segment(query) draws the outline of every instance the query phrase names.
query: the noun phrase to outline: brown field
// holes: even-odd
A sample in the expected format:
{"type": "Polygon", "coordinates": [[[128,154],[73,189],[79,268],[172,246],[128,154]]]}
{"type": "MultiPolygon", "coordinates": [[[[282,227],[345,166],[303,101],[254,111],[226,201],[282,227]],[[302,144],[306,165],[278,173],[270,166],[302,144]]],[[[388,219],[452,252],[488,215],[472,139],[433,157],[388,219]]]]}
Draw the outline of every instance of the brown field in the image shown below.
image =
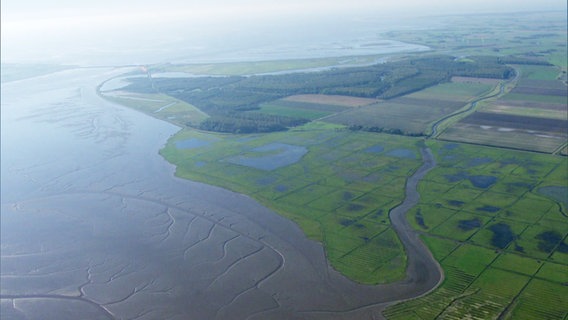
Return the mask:
{"type": "Polygon", "coordinates": [[[317,104],[321,104],[336,105],[346,107],[356,107],[368,105],[374,103],[378,101],[377,99],[355,97],[336,95],[309,94],[308,94],[298,95],[290,96],[281,100],[289,101],[309,103],[317,104]]]}
{"type": "Polygon", "coordinates": [[[520,115],[536,117],[543,118],[558,119],[562,120],[568,118],[568,114],[567,110],[559,110],[539,108],[524,107],[518,106],[513,106],[506,104],[491,104],[491,105],[483,107],[483,112],[502,114],[516,115],[520,115]]]}
{"type": "Polygon", "coordinates": [[[528,79],[524,78],[520,80],[519,86],[524,87],[543,88],[556,89],[560,89],[565,91],[566,94],[567,87],[562,81],[556,80],[544,80],[528,79]]]}
{"type": "Polygon", "coordinates": [[[567,108],[565,104],[554,103],[538,102],[518,100],[498,100],[494,103],[515,107],[534,108],[540,109],[565,111],[567,108]]]}
{"type": "Polygon", "coordinates": [[[552,153],[566,142],[567,135],[545,133],[529,132],[524,130],[512,129],[508,129],[464,123],[461,122],[450,128],[438,137],[441,140],[462,142],[500,147],[541,152],[552,153]]]}
{"type": "Polygon", "coordinates": [[[500,128],[520,129],[521,130],[560,133],[565,135],[568,127],[568,120],[531,117],[517,115],[489,113],[485,112],[476,112],[460,121],[463,123],[500,128]]]}
{"type": "Polygon", "coordinates": [[[459,109],[466,104],[465,102],[409,98],[404,97],[380,102],[354,109],[326,118],[325,122],[347,125],[358,125],[366,127],[379,127],[387,129],[398,129],[410,133],[425,133],[433,122],[447,114],[451,113],[459,109]]]}
{"type": "Polygon", "coordinates": [[[464,77],[461,77],[455,76],[451,78],[451,81],[455,83],[480,83],[485,84],[494,85],[498,84],[500,80],[496,79],[486,78],[464,77]]]}
{"type": "Polygon", "coordinates": [[[551,88],[535,87],[519,86],[514,88],[511,92],[520,94],[539,95],[565,96],[566,96],[568,92],[566,88],[560,89],[562,88],[551,88]]]}

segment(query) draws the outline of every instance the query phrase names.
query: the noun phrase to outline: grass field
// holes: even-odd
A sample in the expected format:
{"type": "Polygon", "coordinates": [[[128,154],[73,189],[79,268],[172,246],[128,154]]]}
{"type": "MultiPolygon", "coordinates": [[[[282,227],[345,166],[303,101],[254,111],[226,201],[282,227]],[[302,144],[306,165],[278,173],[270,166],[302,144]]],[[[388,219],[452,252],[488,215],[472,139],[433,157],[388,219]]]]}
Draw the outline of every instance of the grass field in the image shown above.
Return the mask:
{"type": "Polygon", "coordinates": [[[552,66],[542,66],[524,65],[520,66],[520,70],[522,79],[533,80],[541,80],[548,81],[557,80],[559,77],[559,68],[552,66]]]}

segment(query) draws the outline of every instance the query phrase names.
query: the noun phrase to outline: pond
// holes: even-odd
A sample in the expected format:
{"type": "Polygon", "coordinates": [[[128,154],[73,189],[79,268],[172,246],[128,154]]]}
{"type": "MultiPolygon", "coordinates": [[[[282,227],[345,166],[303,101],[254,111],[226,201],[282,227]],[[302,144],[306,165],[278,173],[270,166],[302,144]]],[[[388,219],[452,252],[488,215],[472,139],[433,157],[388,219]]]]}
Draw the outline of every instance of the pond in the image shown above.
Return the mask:
{"type": "Polygon", "coordinates": [[[568,206],[568,187],[564,186],[546,186],[538,189],[538,193],[539,193],[552,199],[558,202],[562,203],[566,206],[568,206]]]}
{"type": "Polygon", "coordinates": [[[247,155],[241,155],[229,158],[226,161],[231,163],[245,166],[266,171],[270,171],[293,164],[299,161],[308,151],[306,147],[280,143],[271,143],[266,145],[252,149],[247,155]]]}

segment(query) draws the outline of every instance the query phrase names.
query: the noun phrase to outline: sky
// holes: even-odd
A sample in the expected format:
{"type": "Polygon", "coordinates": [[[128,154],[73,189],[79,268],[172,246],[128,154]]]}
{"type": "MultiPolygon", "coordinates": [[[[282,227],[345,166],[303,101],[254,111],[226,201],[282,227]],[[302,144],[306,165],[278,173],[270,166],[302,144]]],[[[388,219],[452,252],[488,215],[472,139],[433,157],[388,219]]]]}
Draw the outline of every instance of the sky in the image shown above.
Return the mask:
{"type": "Polygon", "coordinates": [[[255,34],[266,38],[270,33],[281,37],[284,29],[289,30],[289,38],[317,28],[315,21],[327,21],[319,26],[321,33],[330,25],[330,32],[343,32],[339,28],[333,29],[333,21],[340,21],[347,24],[362,16],[403,21],[415,15],[428,15],[520,11],[566,10],[566,0],[428,0],[206,0],[107,0],[87,1],[65,0],[1,0],[2,60],[30,60],[49,57],[56,60],[67,52],[75,51],[75,56],[90,54],[108,54],[117,49],[124,53],[130,50],[140,52],[150,49],[149,42],[153,44],[154,55],[157,47],[166,43],[178,43],[187,38],[198,47],[221,45],[223,41],[231,42],[231,37],[242,36],[244,42],[251,41],[255,34]],[[245,39],[244,33],[249,34],[249,39],[245,39]],[[298,26],[298,30],[292,31],[294,26],[298,26]]]}

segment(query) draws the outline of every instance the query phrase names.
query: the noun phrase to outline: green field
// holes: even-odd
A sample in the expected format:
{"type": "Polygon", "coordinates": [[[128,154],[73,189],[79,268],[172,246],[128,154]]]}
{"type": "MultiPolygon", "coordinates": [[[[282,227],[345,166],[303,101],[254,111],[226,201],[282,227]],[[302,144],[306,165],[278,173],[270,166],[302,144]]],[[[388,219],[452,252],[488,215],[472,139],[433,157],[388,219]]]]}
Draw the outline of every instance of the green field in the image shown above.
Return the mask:
{"type": "Polygon", "coordinates": [[[519,66],[521,75],[523,79],[538,80],[557,80],[559,77],[559,72],[560,74],[559,68],[552,66],[540,66],[522,65],[524,66],[519,66]]]}

